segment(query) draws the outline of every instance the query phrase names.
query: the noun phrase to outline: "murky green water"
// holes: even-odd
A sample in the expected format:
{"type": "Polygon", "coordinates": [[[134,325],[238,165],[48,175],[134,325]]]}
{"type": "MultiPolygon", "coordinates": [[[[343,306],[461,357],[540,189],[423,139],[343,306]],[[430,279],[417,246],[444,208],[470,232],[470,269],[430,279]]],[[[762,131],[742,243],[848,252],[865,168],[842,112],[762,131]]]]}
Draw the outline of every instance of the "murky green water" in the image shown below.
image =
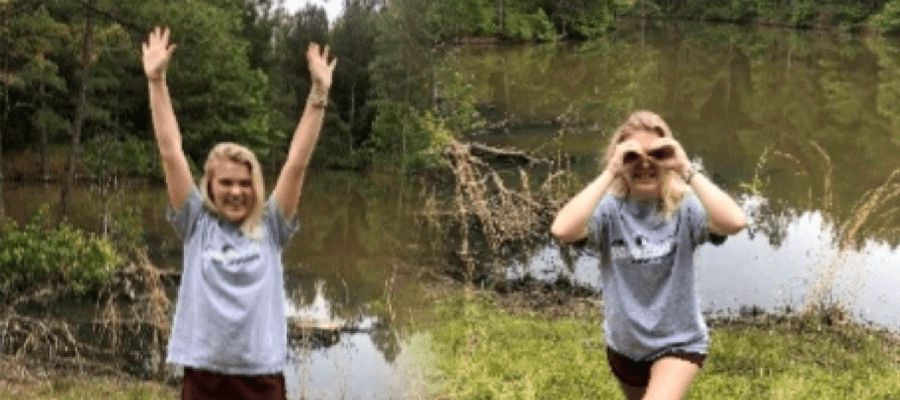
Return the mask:
{"type": "MultiPolygon", "coordinates": [[[[719,246],[705,246],[698,254],[699,291],[707,312],[737,311],[750,305],[770,309],[801,306],[808,301],[816,282],[825,282],[827,299],[847,302],[859,318],[899,330],[900,237],[892,211],[900,204],[896,198],[875,206],[853,233],[847,228],[860,218],[862,197],[882,185],[900,164],[900,43],[894,40],[845,36],[841,34],[721,26],[667,25],[650,28],[627,27],[599,41],[575,44],[468,48],[449,53],[447,63],[465,78],[494,124],[471,140],[569,158],[576,173],[586,181],[598,173],[599,155],[610,133],[632,109],[651,109],[665,117],[690,156],[701,157],[716,182],[738,198],[753,219],[753,226],[719,246]],[[839,253],[837,243],[846,239],[847,248],[839,253]]],[[[422,208],[422,187],[392,176],[316,171],[308,175],[300,207],[301,229],[285,251],[289,313],[310,318],[358,320],[373,324],[372,304],[384,303],[391,276],[423,263],[426,251],[438,239],[424,235],[416,215],[422,208]]],[[[337,393],[350,398],[390,398],[397,393],[396,377],[404,347],[383,330],[376,334],[358,333],[345,335],[334,345],[296,353],[296,370],[288,371],[293,394],[303,393],[309,398],[331,398],[337,393]]],[[[180,268],[180,242],[163,217],[167,200],[162,187],[133,187],[117,204],[135,208],[156,262],[165,267],[180,268]]],[[[510,261],[511,277],[526,272],[542,277],[564,272],[583,284],[597,286],[596,259],[586,253],[567,266],[554,245],[531,250],[523,262],[510,261]]],[[[45,201],[57,201],[58,186],[5,184],[6,211],[21,221],[45,201]]],[[[97,194],[86,190],[76,197],[74,221],[83,226],[97,226],[97,194]]],[[[413,290],[400,284],[391,286],[398,309],[422,306],[409,296],[395,295],[413,290]]]]}
{"type": "MultiPolygon", "coordinates": [[[[663,115],[690,156],[701,158],[714,180],[738,199],[754,221],[751,227],[720,247],[706,246],[698,254],[699,291],[707,312],[738,311],[751,305],[770,309],[802,307],[814,298],[847,303],[859,318],[900,329],[900,294],[890,282],[900,281],[900,238],[894,213],[900,202],[896,197],[865,204],[875,190],[884,185],[900,164],[900,53],[897,40],[855,37],[837,33],[744,28],[729,26],[680,24],[624,27],[609,38],[580,44],[470,48],[454,51],[447,61],[470,85],[494,123],[474,140],[538,152],[549,157],[561,154],[573,160],[572,168],[586,182],[598,174],[599,156],[613,130],[634,109],[649,109],[663,115]]],[[[564,265],[555,246],[536,249],[525,262],[513,262],[511,275],[552,276],[561,270],[584,284],[597,285],[596,258],[584,254],[572,265],[564,265]]],[[[883,188],[882,195],[897,190],[898,178],[883,188]]]]}
{"type": "MultiPolygon", "coordinates": [[[[292,366],[285,371],[290,397],[312,399],[351,398],[394,398],[410,390],[403,379],[414,374],[409,355],[410,338],[401,343],[391,330],[390,321],[384,319],[384,305],[391,301],[397,318],[402,318],[423,305],[410,281],[418,282],[417,270],[428,257],[420,248],[430,243],[420,228],[418,212],[422,207],[421,185],[389,175],[314,171],[308,176],[298,210],[301,226],[284,251],[286,310],[289,316],[312,324],[342,322],[356,329],[329,340],[317,341],[317,346],[297,345],[292,350],[292,366]]],[[[181,269],[181,241],[164,217],[168,199],[164,187],[157,185],[136,185],[129,187],[117,197],[108,199],[111,208],[131,208],[136,216],[133,222],[141,224],[154,262],[164,269],[181,269]]],[[[60,189],[58,185],[8,183],[4,187],[4,200],[10,216],[22,224],[45,203],[55,208],[60,189]]],[[[92,188],[82,188],[75,195],[70,223],[86,227],[98,226],[101,207],[100,195],[92,188]]]]}

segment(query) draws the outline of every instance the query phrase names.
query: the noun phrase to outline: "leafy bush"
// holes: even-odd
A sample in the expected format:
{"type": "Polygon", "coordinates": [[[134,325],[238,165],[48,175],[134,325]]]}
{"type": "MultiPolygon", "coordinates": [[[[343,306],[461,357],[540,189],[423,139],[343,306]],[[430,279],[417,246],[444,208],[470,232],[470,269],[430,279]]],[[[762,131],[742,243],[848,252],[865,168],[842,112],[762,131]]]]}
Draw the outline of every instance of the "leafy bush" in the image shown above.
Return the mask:
{"type": "Polygon", "coordinates": [[[598,37],[611,28],[615,18],[614,12],[617,6],[612,0],[592,0],[571,3],[577,7],[561,7],[556,10],[554,20],[564,27],[564,34],[573,36],[578,38],[587,39],[598,37]]]}
{"type": "Polygon", "coordinates": [[[35,284],[48,283],[61,283],[69,286],[73,292],[80,294],[109,280],[117,267],[123,264],[124,258],[109,241],[105,240],[64,223],[49,228],[47,221],[47,207],[43,207],[21,230],[14,221],[5,223],[3,228],[2,249],[0,249],[0,286],[8,290],[22,289],[35,284]]]}
{"type": "Polygon", "coordinates": [[[452,135],[443,122],[430,113],[417,110],[407,104],[397,103],[385,103],[380,106],[378,115],[375,120],[370,144],[372,149],[377,155],[376,162],[392,166],[407,172],[436,167],[442,162],[442,150],[450,143],[452,135]]]}
{"type": "Polygon", "coordinates": [[[870,24],[874,29],[883,33],[893,34],[894,33],[900,32],[900,0],[891,0],[885,4],[883,9],[878,13],[874,15],[870,18],[870,24]]]}
{"type": "Polygon", "coordinates": [[[523,40],[550,41],[554,40],[556,36],[555,28],[546,13],[542,9],[538,9],[534,13],[528,14],[513,12],[512,11],[507,15],[503,35],[511,39],[523,40]]]}
{"type": "Polygon", "coordinates": [[[161,179],[161,168],[155,167],[153,159],[156,153],[155,143],[139,139],[134,136],[128,136],[116,137],[112,135],[99,135],[87,140],[84,146],[84,159],[90,178],[95,181],[100,181],[106,179],[119,179],[127,177],[151,177],[161,179]]]}

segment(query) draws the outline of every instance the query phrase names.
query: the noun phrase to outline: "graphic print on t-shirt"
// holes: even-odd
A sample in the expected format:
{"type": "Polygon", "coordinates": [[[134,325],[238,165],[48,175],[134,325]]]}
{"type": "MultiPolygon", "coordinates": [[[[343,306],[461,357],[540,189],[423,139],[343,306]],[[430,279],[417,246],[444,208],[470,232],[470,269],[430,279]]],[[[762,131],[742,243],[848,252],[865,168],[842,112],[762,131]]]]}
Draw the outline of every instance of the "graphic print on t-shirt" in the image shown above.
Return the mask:
{"type": "Polygon", "coordinates": [[[260,251],[259,245],[253,243],[242,250],[236,250],[231,244],[222,244],[221,250],[207,249],[202,256],[204,260],[204,274],[208,279],[210,274],[218,275],[222,282],[227,282],[234,285],[244,285],[251,284],[261,278],[262,269],[259,267],[260,251]]]}
{"type": "Polygon", "coordinates": [[[640,234],[635,234],[630,245],[623,239],[612,240],[610,254],[614,263],[633,266],[622,272],[631,275],[637,274],[645,283],[656,282],[663,277],[669,274],[675,255],[675,245],[672,237],[668,236],[656,241],[640,234]]]}
{"type": "Polygon", "coordinates": [[[674,242],[671,237],[667,237],[655,243],[638,233],[633,240],[633,246],[629,247],[625,241],[620,239],[613,240],[611,244],[610,253],[612,260],[620,262],[629,259],[634,264],[657,264],[661,262],[666,258],[673,255],[675,251],[675,247],[674,242]]]}

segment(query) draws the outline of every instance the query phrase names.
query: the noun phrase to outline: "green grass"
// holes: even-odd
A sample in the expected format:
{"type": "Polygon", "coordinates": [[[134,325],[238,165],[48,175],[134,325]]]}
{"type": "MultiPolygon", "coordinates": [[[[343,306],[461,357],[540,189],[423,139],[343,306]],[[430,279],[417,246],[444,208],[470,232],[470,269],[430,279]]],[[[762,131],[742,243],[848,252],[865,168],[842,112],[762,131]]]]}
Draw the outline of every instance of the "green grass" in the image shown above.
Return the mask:
{"type": "MultiPolygon", "coordinates": [[[[461,295],[446,299],[435,309],[437,324],[431,327],[438,368],[443,372],[441,386],[442,397],[456,399],[624,399],[607,366],[599,316],[595,313],[580,317],[549,317],[533,312],[510,312],[497,304],[492,294],[476,293],[467,300],[461,295]]],[[[832,326],[815,317],[778,318],[770,316],[753,320],[712,322],[712,343],[707,363],[688,395],[689,399],[900,399],[900,345],[887,334],[851,324],[832,326]]]]}
{"type": "Polygon", "coordinates": [[[11,400],[93,400],[98,399],[121,400],[170,400],[179,398],[179,392],[175,389],[159,383],[134,381],[123,381],[106,378],[56,378],[49,381],[39,383],[35,382],[20,383],[0,381],[0,398],[11,400]]]}
{"type": "MultiPolygon", "coordinates": [[[[439,372],[430,375],[440,382],[433,399],[624,399],[607,367],[599,314],[587,307],[587,312],[549,314],[521,307],[513,308],[492,292],[454,292],[441,292],[434,306],[417,317],[419,327],[426,327],[431,336],[426,345],[433,353],[424,364],[434,364],[439,372]]],[[[688,399],[859,399],[900,400],[900,344],[896,336],[853,324],[830,324],[827,317],[765,317],[732,321],[718,320],[710,321],[712,342],[707,362],[688,395],[688,399]]],[[[47,399],[178,399],[178,390],[158,383],[97,378],[57,378],[37,384],[0,381],[0,399],[26,400],[47,399]]]]}

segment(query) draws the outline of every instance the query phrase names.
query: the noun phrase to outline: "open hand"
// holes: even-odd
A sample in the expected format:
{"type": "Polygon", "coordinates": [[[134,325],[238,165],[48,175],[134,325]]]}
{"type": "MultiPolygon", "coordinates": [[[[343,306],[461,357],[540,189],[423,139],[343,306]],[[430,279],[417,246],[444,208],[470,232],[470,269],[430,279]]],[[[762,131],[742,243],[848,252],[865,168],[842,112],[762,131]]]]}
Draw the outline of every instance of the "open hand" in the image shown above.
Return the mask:
{"type": "Polygon", "coordinates": [[[306,56],[314,90],[321,91],[328,91],[332,82],[332,74],[337,62],[337,58],[332,58],[330,62],[328,61],[329,55],[329,48],[326,44],[322,50],[318,43],[310,43],[306,56]]]}
{"type": "Polygon", "coordinates": [[[152,81],[161,80],[165,80],[166,70],[169,62],[174,51],[177,46],[169,42],[169,28],[156,27],[149,35],[147,41],[142,44],[143,62],[144,71],[148,79],[152,81]]]}

